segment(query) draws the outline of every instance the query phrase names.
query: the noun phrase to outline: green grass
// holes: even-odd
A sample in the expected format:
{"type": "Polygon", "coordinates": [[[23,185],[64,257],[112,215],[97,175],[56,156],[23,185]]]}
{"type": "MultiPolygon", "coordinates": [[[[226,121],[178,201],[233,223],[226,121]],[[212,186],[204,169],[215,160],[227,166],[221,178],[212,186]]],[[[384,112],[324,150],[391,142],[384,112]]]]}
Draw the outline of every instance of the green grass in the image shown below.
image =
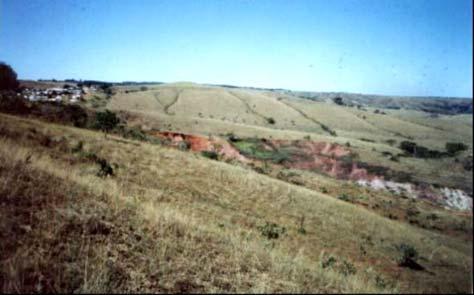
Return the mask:
{"type": "Polygon", "coordinates": [[[281,163],[290,159],[291,154],[291,150],[287,148],[285,149],[277,149],[264,144],[260,139],[242,139],[238,141],[232,142],[232,143],[243,155],[260,160],[266,161],[270,161],[276,163],[281,163]]]}

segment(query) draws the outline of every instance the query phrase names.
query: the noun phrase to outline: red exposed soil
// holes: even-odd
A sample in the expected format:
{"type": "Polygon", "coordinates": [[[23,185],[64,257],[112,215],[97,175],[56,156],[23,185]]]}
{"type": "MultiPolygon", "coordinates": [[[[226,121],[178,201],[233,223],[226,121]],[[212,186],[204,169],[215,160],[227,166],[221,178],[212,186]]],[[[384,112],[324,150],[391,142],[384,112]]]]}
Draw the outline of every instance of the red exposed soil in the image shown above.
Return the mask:
{"type": "Polygon", "coordinates": [[[358,180],[359,179],[369,179],[375,177],[368,174],[367,170],[362,168],[357,167],[357,164],[352,162],[353,153],[350,150],[338,144],[325,142],[301,141],[275,140],[271,142],[276,148],[283,149],[293,149],[296,151],[292,155],[290,160],[284,163],[285,167],[306,170],[313,170],[323,172],[333,177],[344,179],[358,180]]]}
{"type": "Polygon", "coordinates": [[[222,139],[213,137],[207,137],[171,132],[154,132],[151,134],[159,138],[170,140],[170,145],[177,147],[183,142],[188,142],[190,150],[197,152],[206,151],[214,151],[220,155],[225,159],[235,159],[245,163],[247,163],[251,161],[239,153],[239,151],[232,146],[226,141],[222,139]]]}
{"type": "MultiPolygon", "coordinates": [[[[286,140],[264,140],[264,148],[270,150],[290,150],[290,159],[281,163],[284,167],[306,170],[318,171],[340,179],[348,179],[352,180],[365,179],[373,179],[376,175],[370,175],[366,169],[360,168],[349,159],[352,157],[352,152],[347,148],[338,144],[325,142],[315,142],[307,140],[298,140],[294,141],[286,140]]],[[[259,162],[259,160],[249,158],[244,156],[234,147],[230,143],[223,139],[214,137],[207,137],[171,132],[151,132],[152,135],[163,139],[169,140],[170,145],[177,147],[183,142],[188,142],[190,150],[197,152],[206,151],[214,151],[220,155],[225,159],[235,159],[244,163],[259,162]]]]}

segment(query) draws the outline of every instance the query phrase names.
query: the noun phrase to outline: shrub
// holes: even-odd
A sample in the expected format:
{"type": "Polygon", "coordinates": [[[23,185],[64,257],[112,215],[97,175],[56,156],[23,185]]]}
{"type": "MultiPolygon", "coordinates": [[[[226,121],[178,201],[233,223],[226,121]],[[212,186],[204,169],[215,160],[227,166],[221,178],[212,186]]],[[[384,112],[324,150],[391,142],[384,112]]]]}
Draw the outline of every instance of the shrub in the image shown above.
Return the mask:
{"type": "Polygon", "coordinates": [[[17,90],[19,86],[19,83],[17,79],[17,75],[15,71],[11,68],[11,66],[3,62],[0,62],[0,90],[17,90]]]}
{"type": "Polygon", "coordinates": [[[279,226],[275,223],[272,223],[266,222],[265,225],[257,227],[260,232],[264,236],[268,239],[277,239],[286,232],[286,228],[284,227],[279,226]]]}
{"type": "Polygon", "coordinates": [[[337,133],[335,131],[331,129],[327,126],[321,123],[321,125],[320,123],[322,129],[326,132],[328,133],[332,136],[337,136],[337,133]]]}
{"type": "Polygon", "coordinates": [[[145,86],[141,86],[140,89],[140,91],[147,91],[148,89],[149,88],[145,86]]]}
{"type": "Polygon", "coordinates": [[[416,262],[416,260],[419,256],[418,252],[414,246],[408,244],[402,243],[397,247],[400,253],[400,254],[397,260],[399,266],[406,267],[417,270],[423,270],[424,268],[416,262]]]}
{"type": "Polygon", "coordinates": [[[471,156],[469,156],[464,159],[463,159],[462,163],[463,167],[466,171],[472,171],[473,169],[473,157],[471,156]]]}
{"type": "Polygon", "coordinates": [[[352,263],[345,261],[343,261],[340,267],[340,273],[344,275],[345,276],[353,275],[356,273],[356,269],[352,263]]]}
{"type": "Polygon", "coordinates": [[[28,105],[26,100],[21,97],[17,96],[15,92],[11,91],[5,91],[4,93],[0,92],[0,111],[13,114],[20,114],[22,115],[30,112],[30,109],[28,105]]]}
{"type": "Polygon", "coordinates": [[[387,141],[386,139],[386,143],[392,146],[396,143],[396,140],[392,139],[388,139],[387,141]]]}
{"type": "Polygon", "coordinates": [[[445,146],[446,151],[451,155],[454,155],[462,151],[463,151],[467,150],[468,146],[463,143],[459,142],[447,142],[445,146]]]}
{"type": "Polygon", "coordinates": [[[402,141],[400,144],[400,149],[402,149],[407,154],[415,157],[422,158],[441,158],[441,157],[446,155],[446,153],[440,152],[436,150],[431,150],[423,146],[418,146],[415,142],[407,141],[402,141]]]}
{"type": "Polygon", "coordinates": [[[323,269],[331,267],[337,262],[336,258],[333,257],[333,255],[321,260],[321,266],[323,269]]]}
{"type": "Polygon", "coordinates": [[[73,153],[82,152],[83,150],[83,145],[84,145],[83,141],[79,141],[71,150],[73,153]]]}
{"type": "Polygon", "coordinates": [[[266,119],[268,123],[273,125],[274,124],[276,123],[274,118],[270,117],[266,118],[266,119]]]}
{"type": "Polygon", "coordinates": [[[235,133],[230,132],[226,134],[227,137],[229,141],[234,142],[236,142],[240,140],[241,139],[234,134],[235,133]]]}
{"type": "Polygon", "coordinates": [[[215,160],[218,160],[218,154],[214,151],[202,151],[201,153],[204,157],[215,160]]]}
{"type": "Polygon", "coordinates": [[[191,145],[188,141],[182,140],[184,141],[179,142],[178,145],[178,149],[181,150],[185,151],[190,149],[191,145]]]}
{"type": "Polygon", "coordinates": [[[108,161],[102,158],[99,158],[95,161],[100,165],[100,169],[98,173],[96,174],[100,177],[114,176],[114,172],[112,167],[108,162],[108,161]]]}
{"type": "Polygon", "coordinates": [[[335,97],[332,99],[335,104],[340,105],[344,105],[343,98],[341,97],[335,97]]]}
{"type": "Polygon", "coordinates": [[[306,231],[304,227],[305,216],[302,216],[300,219],[299,227],[298,229],[298,233],[303,234],[303,235],[306,234],[306,231]]]}
{"type": "Polygon", "coordinates": [[[117,126],[120,121],[116,114],[108,110],[107,110],[103,112],[97,112],[96,115],[96,122],[95,124],[96,128],[101,130],[106,133],[111,131],[112,130],[117,126]]]}
{"type": "Polygon", "coordinates": [[[145,141],[148,139],[147,135],[143,133],[140,129],[136,128],[128,128],[130,129],[124,128],[122,132],[122,136],[123,136],[126,138],[131,138],[136,140],[145,141]]]}
{"type": "Polygon", "coordinates": [[[340,200],[344,201],[349,202],[351,201],[351,197],[349,195],[345,194],[342,194],[337,197],[340,200]]]}

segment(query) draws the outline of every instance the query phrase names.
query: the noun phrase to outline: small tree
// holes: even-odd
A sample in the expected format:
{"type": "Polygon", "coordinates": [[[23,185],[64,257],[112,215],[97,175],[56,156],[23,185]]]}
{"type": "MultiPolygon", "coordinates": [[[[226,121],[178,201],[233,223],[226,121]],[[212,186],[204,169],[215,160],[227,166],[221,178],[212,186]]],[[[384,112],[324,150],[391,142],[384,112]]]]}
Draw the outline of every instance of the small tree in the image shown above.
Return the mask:
{"type": "Polygon", "coordinates": [[[96,113],[96,127],[101,130],[105,133],[105,135],[116,127],[120,121],[116,114],[108,110],[105,111],[96,113]]]}
{"type": "Polygon", "coordinates": [[[268,123],[273,125],[274,124],[276,123],[274,118],[270,117],[266,118],[266,119],[268,123]]]}
{"type": "Polygon", "coordinates": [[[7,64],[3,62],[0,62],[0,90],[17,90],[19,86],[19,83],[17,79],[17,75],[15,71],[7,64]]]}
{"type": "Polygon", "coordinates": [[[338,96],[339,97],[335,97],[333,98],[333,102],[338,105],[344,105],[343,98],[338,96]]]}
{"type": "Polygon", "coordinates": [[[445,146],[445,147],[447,151],[450,155],[454,155],[462,151],[464,151],[468,149],[468,146],[463,143],[459,142],[447,142],[445,146]]]}

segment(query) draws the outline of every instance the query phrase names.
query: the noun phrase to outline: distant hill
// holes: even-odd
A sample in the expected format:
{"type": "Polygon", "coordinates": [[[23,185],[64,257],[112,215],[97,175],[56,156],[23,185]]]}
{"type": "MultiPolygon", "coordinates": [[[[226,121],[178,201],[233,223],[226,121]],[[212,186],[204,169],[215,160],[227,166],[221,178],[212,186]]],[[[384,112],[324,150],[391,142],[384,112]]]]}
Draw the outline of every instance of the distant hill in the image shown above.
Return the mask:
{"type": "Polygon", "coordinates": [[[408,109],[422,111],[432,113],[447,114],[451,115],[458,114],[467,114],[473,112],[473,107],[472,99],[467,98],[447,97],[430,97],[408,96],[394,96],[378,95],[335,92],[302,92],[288,91],[286,92],[302,98],[317,101],[330,101],[336,97],[342,98],[345,103],[349,105],[358,105],[391,109],[408,109]]]}

